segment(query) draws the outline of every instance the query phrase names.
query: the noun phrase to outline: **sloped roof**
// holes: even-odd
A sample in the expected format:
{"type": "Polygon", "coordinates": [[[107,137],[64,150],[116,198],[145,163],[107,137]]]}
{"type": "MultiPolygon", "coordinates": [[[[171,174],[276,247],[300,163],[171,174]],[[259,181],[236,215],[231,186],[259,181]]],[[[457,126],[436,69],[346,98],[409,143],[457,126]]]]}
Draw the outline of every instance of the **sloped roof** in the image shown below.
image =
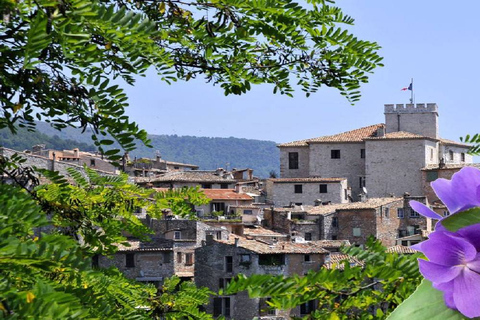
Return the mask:
{"type": "Polygon", "coordinates": [[[328,178],[316,177],[313,177],[309,178],[277,178],[269,179],[267,180],[276,183],[326,183],[331,183],[340,182],[347,179],[348,178],[328,178]]]}
{"type": "Polygon", "coordinates": [[[249,201],[253,201],[252,197],[244,193],[239,193],[232,189],[200,189],[203,191],[207,198],[209,198],[213,200],[232,200],[249,201]]]}
{"type": "Polygon", "coordinates": [[[387,248],[386,252],[389,253],[395,253],[406,254],[410,254],[417,253],[418,251],[412,248],[405,246],[399,245],[395,245],[397,246],[394,246],[387,248]]]}
{"type": "Polygon", "coordinates": [[[258,226],[251,228],[244,228],[243,234],[246,236],[264,236],[279,237],[284,238],[288,236],[285,234],[279,233],[272,230],[268,229],[258,226]]]}
{"type": "Polygon", "coordinates": [[[373,125],[345,132],[338,134],[328,136],[324,136],[315,138],[279,144],[278,147],[287,147],[306,146],[310,143],[327,143],[338,142],[342,143],[349,142],[361,142],[367,138],[376,136],[378,128],[384,128],[385,124],[376,124],[373,125]]]}
{"type": "Polygon", "coordinates": [[[236,181],[230,173],[217,175],[216,171],[206,171],[192,170],[190,171],[185,171],[169,172],[164,174],[164,175],[153,178],[143,178],[146,180],[153,182],[189,182],[222,183],[234,183],[236,181]]]}
{"type": "Polygon", "coordinates": [[[118,246],[118,252],[131,252],[154,251],[169,251],[173,250],[173,241],[168,239],[156,238],[151,241],[142,241],[135,239],[125,241],[130,245],[128,246],[120,244],[118,246]]]}
{"type": "MultiPolygon", "coordinates": [[[[249,250],[258,254],[313,254],[317,253],[326,254],[330,252],[320,246],[315,244],[311,242],[306,243],[278,242],[271,244],[261,240],[249,240],[243,237],[237,236],[238,240],[238,247],[240,247],[249,250]]],[[[228,240],[214,240],[218,242],[229,245],[235,245],[235,239],[228,240]]]]}
{"type": "Polygon", "coordinates": [[[364,264],[363,262],[352,256],[350,256],[346,254],[340,253],[332,253],[328,256],[330,260],[323,265],[324,268],[331,269],[336,269],[343,270],[344,268],[344,262],[342,261],[348,261],[351,266],[363,266],[364,264]]]}
{"type": "Polygon", "coordinates": [[[349,240],[318,240],[314,241],[311,241],[318,245],[324,248],[338,248],[344,246],[350,246],[351,244],[349,240]]]}
{"type": "Polygon", "coordinates": [[[166,160],[166,164],[169,165],[176,165],[185,167],[198,168],[200,167],[198,165],[182,163],[181,162],[167,161],[166,160]]]}
{"type": "Polygon", "coordinates": [[[390,203],[403,200],[403,198],[399,197],[398,198],[392,197],[387,197],[383,198],[371,198],[364,202],[356,202],[340,204],[332,204],[319,206],[315,206],[307,208],[305,212],[310,215],[322,215],[332,213],[336,211],[343,210],[352,210],[373,209],[377,208],[381,206],[386,205],[390,203]]]}
{"type": "Polygon", "coordinates": [[[425,167],[421,169],[426,171],[430,170],[443,170],[460,169],[464,167],[472,167],[479,168],[480,170],[480,163],[460,163],[450,164],[448,163],[441,167],[440,168],[439,164],[434,164],[428,165],[425,167]]]}
{"type": "Polygon", "coordinates": [[[398,132],[393,132],[387,133],[383,136],[377,137],[379,136],[369,137],[364,139],[369,140],[397,140],[410,139],[408,140],[415,139],[422,139],[438,140],[433,138],[432,138],[413,133],[402,131],[396,131],[398,132]]]}

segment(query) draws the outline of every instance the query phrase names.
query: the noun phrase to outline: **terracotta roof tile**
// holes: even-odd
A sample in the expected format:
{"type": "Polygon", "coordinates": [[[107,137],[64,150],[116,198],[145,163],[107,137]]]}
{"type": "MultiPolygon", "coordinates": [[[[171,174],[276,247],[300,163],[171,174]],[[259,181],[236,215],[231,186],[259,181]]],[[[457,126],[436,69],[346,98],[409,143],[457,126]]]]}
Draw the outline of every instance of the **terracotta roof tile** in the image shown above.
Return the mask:
{"type": "Polygon", "coordinates": [[[333,204],[318,206],[316,206],[305,208],[305,212],[310,215],[322,215],[332,213],[338,210],[351,210],[372,209],[394,202],[403,200],[403,198],[385,197],[387,198],[371,198],[364,202],[355,202],[340,204],[333,204]]]}
{"type": "Polygon", "coordinates": [[[137,178],[138,181],[163,182],[195,182],[218,183],[235,183],[236,181],[230,173],[217,175],[215,171],[206,171],[192,170],[190,171],[185,171],[169,172],[157,177],[151,178],[137,178]]]}
{"type": "Polygon", "coordinates": [[[203,191],[207,198],[209,198],[213,200],[232,200],[249,201],[253,201],[252,197],[244,193],[238,193],[236,192],[232,189],[200,189],[203,191]]]}
{"type": "Polygon", "coordinates": [[[346,180],[346,178],[328,178],[316,177],[313,177],[309,178],[282,178],[268,179],[268,181],[271,181],[275,183],[293,183],[297,182],[310,183],[320,183],[318,182],[331,183],[340,182],[344,180],[346,180]]]}
{"type": "Polygon", "coordinates": [[[412,248],[405,246],[399,245],[395,245],[397,246],[394,246],[387,248],[386,252],[389,253],[395,253],[406,254],[410,254],[417,253],[418,251],[412,248]]]}
{"type": "Polygon", "coordinates": [[[469,145],[464,143],[451,140],[447,139],[439,138],[441,144],[450,145],[454,145],[468,148],[471,146],[469,145]]]}
{"type": "Polygon", "coordinates": [[[244,232],[243,232],[245,236],[263,236],[280,237],[284,238],[288,236],[285,234],[279,233],[262,227],[256,226],[258,227],[248,228],[244,228],[244,232]]]}
{"type": "MultiPolygon", "coordinates": [[[[258,254],[312,254],[317,253],[326,254],[330,252],[311,242],[305,243],[279,242],[272,244],[259,240],[248,240],[243,237],[236,237],[239,238],[238,247],[240,247],[254,252],[258,254]]],[[[235,239],[231,240],[214,240],[221,243],[232,245],[235,245],[235,239]]]]}
{"type": "Polygon", "coordinates": [[[329,257],[329,261],[324,264],[323,267],[329,269],[336,269],[343,270],[344,268],[344,262],[342,261],[348,261],[351,267],[352,266],[363,266],[364,264],[363,262],[353,257],[346,254],[340,253],[331,253],[329,257]]]}
{"type": "Polygon", "coordinates": [[[318,240],[314,241],[311,241],[318,245],[324,248],[339,248],[343,246],[349,246],[351,245],[349,240],[318,240]]]}
{"type": "Polygon", "coordinates": [[[151,251],[169,251],[173,250],[173,241],[171,240],[158,238],[148,242],[147,241],[133,240],[128,240],[127,243],[131,246],[127,246],[120,244],[118,246],[118,252],[128,252],[151,251]]]}

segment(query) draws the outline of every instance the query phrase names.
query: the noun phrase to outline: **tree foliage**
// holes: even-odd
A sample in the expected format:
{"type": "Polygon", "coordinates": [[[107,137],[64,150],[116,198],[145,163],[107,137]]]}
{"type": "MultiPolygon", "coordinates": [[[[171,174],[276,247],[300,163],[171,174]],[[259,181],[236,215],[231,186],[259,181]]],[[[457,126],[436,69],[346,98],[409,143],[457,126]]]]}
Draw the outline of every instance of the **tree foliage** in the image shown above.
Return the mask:
{"type": "MultiPolygon", "coordinates": [[[[111,136],[126,150],[134,149],[136,139],[148,144],[146,133],[126,117],[127,98],[121,87],[111,80],[119,78],[132,85],[136,76],[144,74],[149,67],[154,67],[162,78],[169,83],[178,79],[186,80],[203,75],[207,81],[220,85],[226,94],[240,94],[250,90],[252,84],[267,83],[272,84],[275,92],[291,95],[295,86],[299,86],[308,95],[323,85],[336,88],[352,102],[359,99],[359,85],[368,80],[367,74],[381,64],[377,43],[359,40],[346,29],[355,21],[325,0],[312,0],[302,6],[290,0],[260,0],[252,1],[230,0],[193,1],[160,0],[154,1],[124,1],[50,0],[22,1],[0,0],[3,17],[0,27],[0,100],[1,108],[0,127],[15,131],[15,124],[33,129],[35,119],[48,121],[57,129],[73,126],[85,129],[91,126],[95,143],[99,146],[112,145],[111,136]]],[[[120,159],[120,150],[113,149],[106,152],[113,159],[120,159]]]]}
{"type": "Polygon", "coordinates": [[[346,260],[330,269],[323,268],[317,272],[310,272],[306,275],[289,277],[264,275],[254,275],[250,277],[239,276],[230,283],[225,292],[229,294],[244,290],[248,291],[250,297],[270,297],[268,304],[274,309],[290,309],[312,300],[318,300],[319,307],[308,315],[307,319],[383,319],[415,291],[421,280],[421,276],[418,270],[417,261],[419,254],[411,255],[399,255],[395,253],[386,253],[386,248],[372,237],[368,241],[365,249],[354,247],[343,248],[344,252],[363,262],[359,265],[350,265],[350,261],[346,260]]]}

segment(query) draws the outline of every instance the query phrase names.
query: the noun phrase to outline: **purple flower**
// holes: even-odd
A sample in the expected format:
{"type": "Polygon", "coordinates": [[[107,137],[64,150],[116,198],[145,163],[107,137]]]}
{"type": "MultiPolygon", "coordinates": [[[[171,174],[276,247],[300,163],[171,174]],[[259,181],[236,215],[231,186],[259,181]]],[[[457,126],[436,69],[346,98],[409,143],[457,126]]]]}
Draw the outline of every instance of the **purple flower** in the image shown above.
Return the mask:
{"type": "Polygon", "coordinates": [[[424,277],[433,283],[433,287],[443,292],[446,305],[450,308],[458,310],[464,315],[471,318],[480,316],[480,224],[475,224],[461,229],[456,232],[449,232],[442,225],[438,226],[435,232],[431,233],[428,240],[427,240],[412,247],[423,252],[429,261],[419,259],[419,263],[420,271],[424,277]]]}
{"type": "MultiPolygon", "coordinates": [[[[439,198],[446,206],[451,214],[463,211],[475,207],[480,207],[480,170],[472,167],[465,167],[453,175],[451,180],[440,178],[431,183],[433,189],[439,198]]],[[[420,202],[414,201],[410,201],[410,206],[420,214],[426,217],[441,220],[442,217],[420,202]]]]}

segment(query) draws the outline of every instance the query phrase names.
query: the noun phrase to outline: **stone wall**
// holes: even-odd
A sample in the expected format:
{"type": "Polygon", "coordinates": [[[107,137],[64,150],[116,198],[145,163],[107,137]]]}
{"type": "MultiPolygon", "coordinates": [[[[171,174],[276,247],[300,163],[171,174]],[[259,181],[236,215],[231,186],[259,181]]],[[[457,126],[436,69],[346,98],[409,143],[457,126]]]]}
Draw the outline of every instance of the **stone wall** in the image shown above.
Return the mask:
{"type": "Polygon", "coordinates": [[[408,191],[411,195],[418,196],[422,195],[421,180],[421,174],[420,170],[425,167],[426,151],[427,139],[402,139],[398,140],[388,139],[376,139],[374,140],[367,140],[366,145],[367,158],[366,169],[366,186],[369,198],[384,197],[392,195],[397,196],[401,196],[408,191]]]}
{"type": "Polygon", "coordinates": [[[396,105],[390,104],[385,104],[385,115],[386,131],[387,133],[401,131],[413,133],[428,137],[438,138],[438,106],[434,103],[422,104],[397,104],[396,105]]]}
{"type": "Polygon", "coordinates": [[[271,191],[273,193],[272,197],[273,203],[276,207],[288,206],[292,203],[300,205],[315,205],[315,200],[319,199],[324,202],[330,201],[333,203],[346,203],[349,201],[345,197],[345,190],[347,190],[347,181],[346,179],[340,182],[277,182],[273,183],[271,191]],[[320,184],[327,184],[327,193],[320,193],[320,184]],[[302,185],[302,193],[295,193],[295,185],[302,185]]]}
{"type": "Polygon", "coordinates": [[[288,178],[297,177],[297,178],[310,176],[309,171],[309,165],[310,161],[309,157],[310,151],[308,146],[303,147],[280,147],[280,178],[288,178]],[[289,169],[289,152],[298,152],[298,169],[289,169]]]}
{"type": "MultiPolygon", "coordinates": [[[[361,158],[361,149],[365,149],[365,142],[360,142],[358,143],[312,143],[310,146],[310,163],[309,172],[310,176],[327,177],[338,177],[347,178],[348,182],[348,187],[350,187],[354,198],[361,192],[361,188],[359,182],[360,177],[365,177],[365,158],[361,158]],[[332,150],[340,150],[340,159],[332,159],[332,150]]],[[[369,156],[367,152],[366,157],[369,156]]]]}

